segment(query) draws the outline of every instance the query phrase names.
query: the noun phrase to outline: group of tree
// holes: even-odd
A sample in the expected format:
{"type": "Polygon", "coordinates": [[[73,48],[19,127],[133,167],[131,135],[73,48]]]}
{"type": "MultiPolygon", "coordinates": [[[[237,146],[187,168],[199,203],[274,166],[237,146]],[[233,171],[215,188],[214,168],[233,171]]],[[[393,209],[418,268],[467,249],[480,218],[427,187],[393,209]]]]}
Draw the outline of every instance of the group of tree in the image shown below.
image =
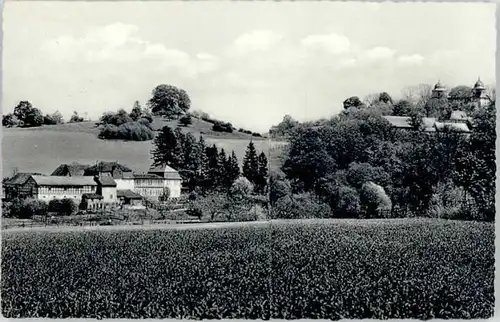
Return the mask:
{"type": "Polygon", "coordinates": [[[240,171],[238,161],[234,151],[229,156],[224,149],[218,149],[215,145],[211,146],[207,146],[202,136],[198,140],[190,133],[185,133],[179,128],[173,129],[168,126],[164,126],[155,138],[153,142],[153,148],[151,152],[154,165],[168,165],[177,170],[183,179],[183,185],[191,191],[198,189],[205,191],[217,189],[227,190],[240,175],[240,171]]]}
{"type": "Polygon", "coordinates": [[[14,109],[13,113],[3,114],[2,125],[5,127],[38,127],[44,125],[51,125],[60,124],[64,123],[63,117],[61,113],[57,111],[52,114],[48,114],[44,115],[41,110],[35,107],[28,101],[21,101],[14,109]]]}
{"type": "MultiPolygon", "coordinates": [[[[472,114],[474,129],[470,136],[450,131],[435,133],[425,133],[417,125],[413,131],[403,131],[392,128],[382,116],[387,105],[391,105],[391,101],[384,93],[370,106],[353,97],[343,102],[347,109],[320,126],[296,126],[280,174],[271,174],[270,193],[275,216],[300,216],[295,209],[321,209],[322,216],[367,218],[372,217],[391,217],[426,216],[483,220],[493,220],[495,212],[494,204],[495,184],[495,104],[476,108],[472,114]]],[[[393,104],[393,110],[407,108],[400,101],[393,104]]]]}
{"type": "Polygon", "coordinates": [[[3,205],[2,216],[8,218],[31,219],[35,216],[45,216],[49,215],[66,216],[74,214],[79,209],[73,200],[68,198],[52,200],[48,203],[42,200],[27,198],[20,199],[16,198],[3,205]]]}
{"type": "Polygon", "coordinates": [[[139,141],[153,140],[154,132],[152,126],[153,118],[151,112],[147,109],[142,109],[138,101],[136,101],[129,115],[123,108],[119,110],[115,113],[111,112],[107,112],[103,114],[98,125],[100,127],[100,131],[98,137],[102,139],[113,139],[139,141]]]}

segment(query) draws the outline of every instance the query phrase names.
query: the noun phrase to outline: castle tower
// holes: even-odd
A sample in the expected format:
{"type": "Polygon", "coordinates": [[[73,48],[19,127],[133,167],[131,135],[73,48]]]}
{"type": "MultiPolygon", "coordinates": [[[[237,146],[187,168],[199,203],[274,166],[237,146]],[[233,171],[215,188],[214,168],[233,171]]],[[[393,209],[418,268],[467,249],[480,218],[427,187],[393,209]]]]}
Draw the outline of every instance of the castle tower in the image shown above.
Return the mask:
{"type": "Polygon", "coordinates": [[[483,83],[478,76],[478,79],[474,86],[472,90],[472,99],[474,103],[475,103],[477,107],[485,106],[485,105],[489,104],[489,99],[486,93],[486,89],[483,83]]]}
{"type": "Polygon", "coordinates": [[[445,97],[446,89],[441,83],[439,80],[435,85],[433,90],[432,91],[432,98],[435,98],[440,99],[445,97]]]}

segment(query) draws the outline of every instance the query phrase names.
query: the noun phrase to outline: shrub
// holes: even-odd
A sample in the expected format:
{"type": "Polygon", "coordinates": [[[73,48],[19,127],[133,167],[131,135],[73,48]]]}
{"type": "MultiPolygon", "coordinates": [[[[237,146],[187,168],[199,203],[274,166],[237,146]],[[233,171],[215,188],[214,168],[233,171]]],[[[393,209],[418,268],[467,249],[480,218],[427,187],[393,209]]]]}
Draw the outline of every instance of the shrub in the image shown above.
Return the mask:
{"type": "Polygon", "coordinates": [[[73,200],[68,198],[63,198],[65,199],[54,199],[49,202],[48,209],[49,212],[57,213],[58,215],[67,216],[68,216],[74,213],[78,210],[78,208],[76,204],[73,200]]]}
{"type": "Polygon", "coordinates": [[[21,126],[21,123],[19,119],[14,115],[10,113],[9,114],[3,115],[2,124],[2,126],[7,127],[14,127],[21,126]]]}
{"type": "Polygon", "coordinates": [[[326,204],[319,201],[312,195],[308,193],[304,193],[291,196],[286,196],[276,201],[271,209],[271,211],[273,218],[290,219],[320,218],[331,217],[331,208],[326,204]]]}
{"type": "Polygon", "coordinates": [[[361,189],[360,195],[361,207],[363,216],[370,218],[382,218],[387,217],[390,213],[392,204],[390,199],[385,192],[382,186],[376,184],[370,181],[364,184],[361,189]]]}
{"type": "Polygon", "coordinates": [[[233,132],[233,128],[231,123],[227,123],[219,121],[215,121],[213,124],[212,130],[218,132],[224,132],[231,133],[233,132]]]}
{"type": "Polygon", "coordinates": [[[150,125],[146,125],[139,122],[129,122],[116,127],[115,125],[109,124],[104,125],[101,130],[98,136],[101,139],[116,139],[136,141],[145,141],[153,139],[154,133],[150,125]]]}
{"type": "Polygon", "coordinates": [[[79,116],[77,112],[75,111],[71,117],[69,121],[71,123],[76,123],[83,122],[84,120],[84,118],[79,116]]]}
{"type": "Polygon", "coordinates": [[[254,189],[253,185],[247,178],[243,177],[239,177],[239,178],[235,180],[231,187],[231,194],[233,197],[240,198],[244,198],[251,194],[254,189]]]}
{"type": "Polygon", "coordinates": [[[257,137],[261,137],[263,136],[259,133],[255,132],[251,134],[253,135],[251,136],[257,137]]]}
{"type": "Polygon", "coordinates": [[[187,114],[183,116],[179,119],[179,123],[183,126],[186,127],[192,124],[192,119],[190,115],[188,114],[187,114]]]}
{"type": "Polygon", "coordinates": [[[14,199],[11,204],[10,209],[10,216],[15,218],[26,219],[31,219],[34,215],[45,216],[47,213],[47,204],[41,200],[31,199],[14,199]]]}
{"type": "Polygon", "coordinates": [[[189,203],[188,209],[186,210],[186,214],[190,216],[196,217],[199,219],[201,219],[203,215],[203,212],[201,208],[197,206],[192,203],[189,203]]]}

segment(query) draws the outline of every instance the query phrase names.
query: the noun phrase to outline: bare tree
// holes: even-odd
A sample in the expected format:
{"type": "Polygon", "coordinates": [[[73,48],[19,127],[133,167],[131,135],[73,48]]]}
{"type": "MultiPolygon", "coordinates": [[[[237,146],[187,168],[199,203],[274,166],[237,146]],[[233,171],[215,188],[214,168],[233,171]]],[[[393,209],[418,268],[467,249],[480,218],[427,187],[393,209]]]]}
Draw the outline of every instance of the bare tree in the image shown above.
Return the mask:
{"type": "Polygon", "coordinates": [[[380,94],[374,93],[370,94],[369,94],[364,97],[363,101],[367,106],[371,106],[377,102],[378,102],[380,94]]]}
{"type": "Polygon", "coordinates": [[[420,85],[409,86],[403,89],[402,94],[403,99],[414,104],[421,107],[425,106],[426,102],[432,97],[432,86],[428,84],[418,84],[420,85]]]}

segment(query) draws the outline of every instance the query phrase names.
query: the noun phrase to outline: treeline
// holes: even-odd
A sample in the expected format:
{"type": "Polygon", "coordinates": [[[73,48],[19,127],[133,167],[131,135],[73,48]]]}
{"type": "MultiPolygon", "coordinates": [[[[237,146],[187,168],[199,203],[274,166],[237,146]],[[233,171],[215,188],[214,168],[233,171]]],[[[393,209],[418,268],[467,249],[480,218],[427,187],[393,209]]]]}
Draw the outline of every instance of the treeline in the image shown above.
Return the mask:
{"type": "Polygon", "coordinates": [[[62,216],[68,216],[77,212],[79,206],[71,199],[67,198],[50,200],[48,203],[43,200],[28,198],[21,199],[17,198],[2,204],[2,217],[7,218],[32,219],[34,215],[43,216],[51,215],[62,216]]]}
{"type": "Polygon", "coordinates": [[[152,128],[153,117],[151,113],[148,109],[142,109],[138,101],[136,101],[130,113],[128,113],[122,109],[118,110],[116,113],[108,112],[104,113],[100,119],[100,122],[96,125],[100,127],[100,129],[98,136],[101,139],[113,139],[126,140],[141,141],[152,140],[154,136],[154,132],[152,128]]]}
{"type": "MultiPolygon", "coordinates": [[[[57,111],[52,114],[43,115],[42,111],[34,106],[28,101],[22,101],[14,108],[14,112],[3,115],[2,124],[5,127],[38,127],[44,125],[55,125],[64,123],[63,115],[58,111],[57,111]]],[[[71,123],[83,122],[84,118],[79,116],[77,112],[75,111],[68,121],[71,123]]]]}
{"type": "Polygon", "coordinates": [[[348,108],[338,116],[313,124],[294,124],[288,128],[294,134],[289,138],[290,144],[281,172],[271,175],[271,201],[274,217],[301,217],[305,216],[366,218],[409,217],[423,216],[441,218],[485,220],[494,221],[495,171],[495,104],[476,109],[472,114],[474,129],[470,136],[454,132],[427,133],[422,130],[399,131],[395,129],[382,117],[384,110],[380,106],[395,106],[389,101],[376,100],[372,106],[348,108]]]}

